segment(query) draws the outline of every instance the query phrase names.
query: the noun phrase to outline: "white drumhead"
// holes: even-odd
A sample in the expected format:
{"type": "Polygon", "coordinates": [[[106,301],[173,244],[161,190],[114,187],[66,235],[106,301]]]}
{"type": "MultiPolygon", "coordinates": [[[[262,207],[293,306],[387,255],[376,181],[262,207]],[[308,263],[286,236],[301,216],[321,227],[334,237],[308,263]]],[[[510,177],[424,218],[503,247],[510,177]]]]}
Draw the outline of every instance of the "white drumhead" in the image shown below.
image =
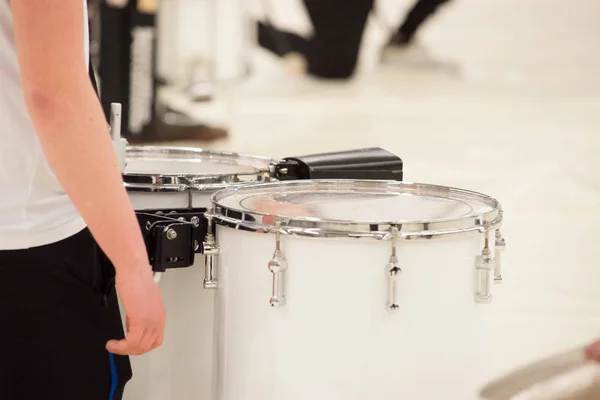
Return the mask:
{"type": "Polygon", "coordinates": [[[331,187],[324,190],[322,186],[307,186],[291,192],[277,191],[276,188],[264,190],[237,191],[230,196],[221,200],[220,205],[237,210],[255,212],[264,210],[263,205],[268,203],[284,206],[273,210],[279,217],[293,217],[285,212],[299,206],[303,207],[314,212],[315,217],[327,220],[345,221],[363,223],[387,221],[393,221],[399,223],[422,221],[431,222],[480,215],[486,212],[492,211],[492,207],[477,198],[462,198],[442,195],[434,193],[412,193],[399,190],[394,192],[374,190],[348,190],[343,187],[331,187]],[[278,209],[284,211],[277,214],[278,209]]]}
{"type": "Polygon", "coordinates": [[[147,154],[138,154],[127,157],[127,165],[124,173],[141,174],[187,175],[201,176],[206,175],[235,174],[247,174],[256,173],[260,167],[264,168],[266,165],[251,165],[243,160],[232,157],[212,154],[200,151],[190,151],[182,154],[163,151],[147,154]]]}
{"type": "MultiPolygon", "coordinates": [[[[278,182],[220,191],[212,197],[218,217],[222,216],[232,222],[231,215],[242,215],[245,221],[270,221],[266,216],[278,217],[283,228],[291,228],[295,231],[307,227],[313,231],[326,232],[333,229],[338,233],[372,232],[374,225],[388,224],[397,226],[401,232],[427,231],[433,233],[444,230],[449,231],[472,230],[488,227],[501,221],[501,211],[499,202],[491,197],[475,192],[441,186],[401,182],[344,180],[332,181],[315,181],[278,182]]],[[[239,221],[243,227],[245,222],[239,221]]]]}

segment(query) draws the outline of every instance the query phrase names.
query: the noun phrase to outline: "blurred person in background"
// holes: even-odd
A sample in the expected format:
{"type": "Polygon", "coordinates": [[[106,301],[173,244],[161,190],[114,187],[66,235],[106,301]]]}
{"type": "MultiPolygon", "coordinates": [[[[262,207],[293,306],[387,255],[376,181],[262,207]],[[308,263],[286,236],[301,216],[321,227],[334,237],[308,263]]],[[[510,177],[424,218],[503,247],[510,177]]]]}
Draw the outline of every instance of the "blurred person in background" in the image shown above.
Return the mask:
{"type": "MultiPolygon", "coordinates": [[[[374,0],[303,0],[313,26],[314,33],[312,37],[307,38],[275,28],[270,21],[258,22],[258,37],[259,45],[282,58],[288,69],[295,73],[307,73],[319,78],[332,79],[348,79],[354,75],[356,68],[362,40],[368,17],[374,8],[374,0]]],[[[399,52],[413,45],[417,34],[425,22],[432,17],[442,4],[449,0],[417,0],[396,29],[391,34],[383,50],[383,59],[388,60],[397,57],[399,52]]]]}
{"type": "MultiPolygon", "coordinates": [[[[109,118],[111,102],[119,102],[123,104],[123,136],[131,143],[154,143],[168,141],[213,141],[227,138],[229,134],[226,129],[199,121],[195,117],[173,107],[159,97],[160,88],[169,84],[157,72],[157,46],[159,31],[157,21],[160,8],[160,0],[87,0],[89,8],[91,46],[92,58],[98,66],[99,86],[102,95],[101,101],[106,117],[109,118]]],[[[180,93],[183,98],[186,93],[180,93]]]]}
{"type": "Polygon", "coordinates": [[[450,0],[417,0],[406,15],[403,21],[392,35],[392,36],[384,48],[405,48],[413,44],[414,44],[416,35],[425,22],[434,15],[441,5],[448,2],[450,0]]]}
{"type": "Polygon", "coordinates": [[[86,0],[16,0],[0,2],[0,176],[0,317],[2,324],[0,331],[0,399],[13,400],[55,399],[68,400],[120,400],[127,381],[132,377],[129,355],[146,353],[162,344],[166,314],[158,287],[154,281],[140,227],[124,187],[105,117],[94,87],[89,58],[86,0]],[[124,332],[117,295],[126,313],[126,328],[124,332]],[[112,263],[103,262],[105,254],[112,263]]]}

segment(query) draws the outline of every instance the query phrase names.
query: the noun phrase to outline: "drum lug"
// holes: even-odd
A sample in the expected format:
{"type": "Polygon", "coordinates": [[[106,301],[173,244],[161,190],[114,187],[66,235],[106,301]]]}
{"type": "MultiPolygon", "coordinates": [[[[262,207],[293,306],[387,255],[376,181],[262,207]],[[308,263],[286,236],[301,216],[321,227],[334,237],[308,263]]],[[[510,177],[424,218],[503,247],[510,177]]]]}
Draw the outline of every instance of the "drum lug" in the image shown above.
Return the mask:
{"type": "Polygon", "coordinates": [[[476,276],[477,282],[476,301],[480,303],[490,303],[492,299],[491,290],[491,274],[495,268],[495,264],[489,244],[490,242],[489,233],[486,232],[484,249],[482,251],[481,255],[476,258],[476,276]]]}
{"type": "Polygon", "coordinates": [[[388,300],[387,307],[388,311],[393,312],[397,311],[399,308],[397,301],[397,281],[398,277],[402,272],[401,268],[398,266],[397,251],[396,247],[397,245],[396,240],[398,236],[398,228],[394,226],[390,230],[392,246],[392,252],[389,263],[386,266],[386,273],[388,281],[388,300]]]}
{"type": "Polygon", "coordinates": [[[209,209],[204,215],[207,221],[207,232],[203,246],[203,251],[205,263],[205,276],[203,284],[205,289],[218,289],[218,257],[220,253],[220,250],[216,241],[213,229],[213,222],[212,217],[214,211],[209,209]]]}
{"type": "Polygon", "coordinates": [[[288,267],[288,262],[284,254],[281,250],[281,223],[279,220],[276,224],[276,248],[274,252],[272,260],[269,261],[268,268],[272,275],[272,295],[269,302],[272,307],[278,307],[286,304],[286,299],[284,293],[284,274],[288,267]]]}
{"type": "Polygon", "coordinates": [[[504,250],[505,250],[506,244],[505,240],[502,235],[499,229],[495,230],[495,259],[494,282],[499,285],[503,280],[502,276],[501,255],[504,250]]]}
{"type": "Polygon", "coordinates": [[[203,285],[205,289],[217,289],[218,285],[218,269],[218,256],[220,251],[213,234],[209,232],[206,237],[204,244],[203,242],[205,265],[205,277],[203,285]]]}

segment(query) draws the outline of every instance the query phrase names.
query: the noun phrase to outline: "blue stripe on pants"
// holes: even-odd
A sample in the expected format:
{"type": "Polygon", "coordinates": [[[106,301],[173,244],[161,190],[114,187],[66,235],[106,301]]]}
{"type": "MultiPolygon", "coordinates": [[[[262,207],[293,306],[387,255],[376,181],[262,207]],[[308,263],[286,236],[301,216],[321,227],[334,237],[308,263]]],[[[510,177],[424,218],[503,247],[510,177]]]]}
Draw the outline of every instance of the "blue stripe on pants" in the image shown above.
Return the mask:
{"type": "Polygon", "coordinates": [[[110,393],[109,400],[113,400],[114,398],[115,393],[118,386],[118,377],[113,353],[109,353],[110,366],[111,378],[111,388],[110,393]]]}

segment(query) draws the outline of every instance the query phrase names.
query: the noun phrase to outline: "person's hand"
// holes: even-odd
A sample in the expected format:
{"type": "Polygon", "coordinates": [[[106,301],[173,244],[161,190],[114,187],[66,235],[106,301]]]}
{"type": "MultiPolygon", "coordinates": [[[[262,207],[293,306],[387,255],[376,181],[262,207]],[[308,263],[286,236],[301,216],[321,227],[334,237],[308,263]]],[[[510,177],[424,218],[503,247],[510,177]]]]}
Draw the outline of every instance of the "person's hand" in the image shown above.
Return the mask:
{"type": "Polygon", "coordinates": [[[585,348],[585,354],[588,359],[593,361],[600,362],[600,340],[598,340],[585,348]]]}
{"type": "Polygon", "coordinates": [[[126,314],[126,334],[123,340],[112,340],[108,342],[106,347],[109,352],[120,355],[138,355],[146,353],[160,346],[163,341],[166,318],[166,312],[158,286],[154,280],[150,266],[146,264],[117,274],[116,279],[116,286],[118,294],[126,314]]]}

